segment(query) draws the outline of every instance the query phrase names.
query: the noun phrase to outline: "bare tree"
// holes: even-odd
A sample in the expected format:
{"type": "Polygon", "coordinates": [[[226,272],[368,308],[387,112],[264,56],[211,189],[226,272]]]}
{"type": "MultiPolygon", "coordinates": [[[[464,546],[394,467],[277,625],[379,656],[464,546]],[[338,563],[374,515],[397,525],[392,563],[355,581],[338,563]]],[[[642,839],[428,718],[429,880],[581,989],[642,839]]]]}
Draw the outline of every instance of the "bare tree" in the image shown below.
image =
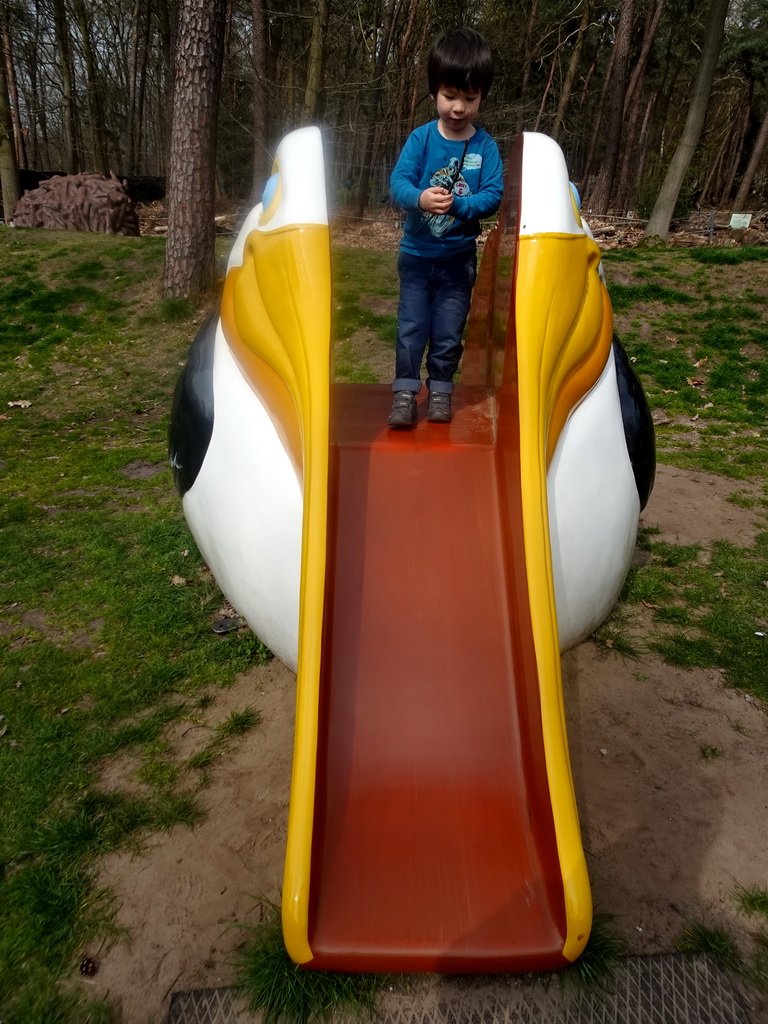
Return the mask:
{"type": "Polygon", "coordinates": [[[27,168],[27,158],[24,134],[21,127],[19,100],[13,57],[12,37],[9,24],[9,12],[8,5],[4,3],[0,16],[0,21],[2,25],[2,47],[4,52],[5,66],[7,77],[7,86],[17,162],[20,167],[27,168]]]}
{"type": "Polygon", "coordinates": [[[252,202],[259,200],[264,181],[269,169],[269,145],[270,92],[267,73],[268,64],[267,29],[265,0],[252,0],[252,55],[254,80],[253,97],[253,118],[254,142],[252,202]]]}
{"type": "Polygon", "coordinates": [[[612,95],[609,113],[609,123],[606,144],[606,149],[598,176],[589,200],[590,209],[599,214],[607,212],[614,185],[614,180],[618,164],[620,143],[624,119],[624,110],[629,69],[629,60],[634,12],[634,0],[622,0],[621,10],[616,37],[612,95]]]}
{"type": "MultiPolygon", "coordinates": [[[[588,188],[592,170],[597,143],[600,133],[614,68],[616,56],[616,48],[614,44],[611,48],[611,54],[605,71],[603,83],[597,104],[596,112],[593,112],[588,150],[581,171],[582,191],[586,192],[588,188]]],[[[587,114],[587,101],[590,91],[590,84],[596,68],[597,59],[596,55],[584,80],[579,105],[581,114],[586,120],[587,114]]]]}
{"type": "Polygon", "coordinates": [[[625,208],[632,192],[632,183],[637,167],[637,146],[641,115],[645,106],[642,97],[642,89],[647,63],[665,5],[665,0],[655,0],[655,4],[648,8],[640,52],[634,63],[625,98],[624,113],[623,154],[620,161],[619,182],[617,201],[620,208],[625,208]]]}
{"type": "Polygon", "coordinates": [[[563,85],[561,89],[552,132],[552,136],[555,140],[559,140],[562,128],[579,65],[584,39],[590,20],[592,12],[592,0],[582,0],[582,12],[576,40],[571,56],[563,85]]]}
{"type": "Polygon", "coordinates": [[[396,0],[388,0],[378,49],[376,54],[373,78],[370,87],[370,97],[368,107],[368,122],[366,133],[363,165],[358,186],[357,199],[355,212],[357,217],[362,217],[367,204],[374,152],[385,70],[391,44],[396,6],[396,0]]]}
{"type": "Polygon", "coordinates": [[[214,218],[216,134],[227,0],[180,0],[174,57],[174,86],[168,190],[169,220],[165,264],[165,292],[170,297],[189,297],[205,290],[213,281],[215,230],[214,218]]]}
{"type": "Polygon", "coordinates": [[[75,0],[74,6],[81,37],[87,78],[88,122],[93,169],[106,176],[109,169],[103,142],[102,127],[104,120],[100,95],[100,88],[91,41],[89,21],[84,0],[75,0]]]}
{"type": "Polygon", "coordinates": [[[19,198],[18,171],[14,144],[7,84],[4,62],[0,60],[0,184],[5,222],[10,221],[16,204],[19,198]]]}
{"type": "Polygon", "coordinates": [[[308,123],[316,119],[319,114],[325,61],[325,48],[329,14],[329,5],[328,0],[316,0],[315,10],[313,15],[303,113],[303,120],[308,123]]]}
{"type": "Polygon", "coordinates": [[[136,0],[134,8],[132,23],[131,54],[129,73],[128,161],[128,172],[133,175],[138,172],[139,160],[138,156],[143,135],[144,108],[151,19],[151,3],[146,0],[136,0]]]}
{"type": "Polygon", "coordinates": [[[516,129],[518,133],[522,131],[524,120],[526,96],[528,91],[533,59],[533,37],[538,15],[539,0],[531,0],[526,27],[523,37],[523,49],[522,54],[523,60],[518,93],[519,102],[516,129]]]}
{"type": "Polygon", "coordinates": [[[64,159],[67,172],[71,174],[76,173],[80,168],[74,76],[71,39],[69,31],[68,17],[64,0],[53,0],[55,30],[61,79],[62,97],[62,113],[64,144],[64,159]]]}
{"type": "Polygon", "coordinates": [[[740,184],[732,206],[737,211],[744,207],[749,195],[755,175],[768,143],[768,109],[767,109],[755,142],[752,151],[748,165],[740,184]]]}
{"type": "MultiPolygon", "coordinates": [[[[496,65],[494,89],[482,109],[481,123],[505,148],[517,122],[551,131],[560,141],[573,175],[596,210],[608,203],[644,207],[649,191],[655,196],[685,122],[708,6],[687,0],[440,0],[373,0],[368,4],[336,4],[329,0],[226,0],[218,181],[233,199],[246,201],[252,182],[255,201],[269,172],[275,136],[320,117],[328,131],[329,178],[340,203],[354,202],[360,212],[385,187],[399,147],[416,124],[432,115],[423,68],[431,37],[455,23],[472,24],[492,42],[496,65]]],[[[122,6],[100,0],[0,0],[0,18],[6,41],[6,71],[17,158],[25,144],[29,166],[45,169],[79,168],[107,166],[122,174],[166,175],[174,81],[171,71],[172,40],[183,0],[127,0],[122,6]]],[[[751,157],[758,163],[749,176],[764,192],[768,185],[758,173],[767,158],[758,132],[765,113],[768,46],[763,40],[768,0],[739,0],[729,21],[727,63],[713,86],[709,131],[702,135],[697,167],[709,195],[723,203],[739,184],[751,157]]]]}
{"type": "Polygon", "coordinates": [[[685,175],[689,167],[703,128],[718,57],[722,46],[725,22],[729,0],[713,0],[706,25],[705,36],[685,125],[644,233],[644,238],[658,237],[667,240],[669,231],[669,226],[685,175]]]}

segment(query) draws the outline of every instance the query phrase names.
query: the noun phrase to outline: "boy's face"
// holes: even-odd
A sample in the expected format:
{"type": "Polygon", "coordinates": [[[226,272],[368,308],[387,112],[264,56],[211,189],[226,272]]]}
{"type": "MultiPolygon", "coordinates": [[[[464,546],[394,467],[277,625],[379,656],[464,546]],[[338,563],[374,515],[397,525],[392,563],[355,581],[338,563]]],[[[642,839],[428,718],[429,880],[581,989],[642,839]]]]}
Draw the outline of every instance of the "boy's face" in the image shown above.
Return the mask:
{"type": "Polygon", "coordinates": [[[472,123],[478,112],[481,99],[480,90],[471,90],[467,91],[444,85],[438,89],[437,95],[433,97],[436,103],[438,116],[440,120],[442,131],[445,137],[460,140],[466,139],[471,133],[472,123]]]}

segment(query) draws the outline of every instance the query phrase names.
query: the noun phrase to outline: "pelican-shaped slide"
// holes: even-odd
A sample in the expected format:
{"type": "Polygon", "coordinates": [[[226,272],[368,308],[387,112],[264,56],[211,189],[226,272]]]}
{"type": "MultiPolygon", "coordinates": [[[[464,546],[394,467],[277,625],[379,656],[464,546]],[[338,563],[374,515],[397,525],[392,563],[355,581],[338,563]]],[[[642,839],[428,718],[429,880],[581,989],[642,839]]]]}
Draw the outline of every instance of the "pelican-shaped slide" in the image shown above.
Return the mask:
{"type": "Polygon", "coordinates": [[[544,135],[524,134],[512,147],[500,220],[485,247],[451,425],[420,422],[413,432],[388,431],[389,386],[332,384],[330,252],[320,132],[307,127],[282,140],[262,203],[251,212],[233,248],[220,308],[199,333],[177,388],[170,432],[171,459],[192,533],[225,594],[267,645],[297,672],[295,746],[283,899],[283,932],[291,958],[310,969],[483,972],[552,969],[577,959],[587,942],[593,913],[567,747],[559,652],[590,633],[611,610],[630,564],[639,515],[654,480],[653,432],[642,390],[613,334],[610,303],[601,276],[599,251],[579,215],[560,148],[544,135]]]}

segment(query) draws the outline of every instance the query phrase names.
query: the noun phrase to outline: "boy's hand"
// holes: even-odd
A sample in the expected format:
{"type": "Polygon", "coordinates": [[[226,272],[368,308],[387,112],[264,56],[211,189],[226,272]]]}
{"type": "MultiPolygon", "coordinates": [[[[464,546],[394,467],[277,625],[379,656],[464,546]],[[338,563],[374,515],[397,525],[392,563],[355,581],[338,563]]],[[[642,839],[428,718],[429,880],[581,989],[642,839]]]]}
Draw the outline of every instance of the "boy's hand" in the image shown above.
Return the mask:
{"type": "Polygon", "coordinates": [[[424,211],[431,214],[442,215],[448,213],[453,203],[453,195],[446,189],[438,186],[434,186],[427,189],[422,192],[419,198],[419,207],[424,211]]]}

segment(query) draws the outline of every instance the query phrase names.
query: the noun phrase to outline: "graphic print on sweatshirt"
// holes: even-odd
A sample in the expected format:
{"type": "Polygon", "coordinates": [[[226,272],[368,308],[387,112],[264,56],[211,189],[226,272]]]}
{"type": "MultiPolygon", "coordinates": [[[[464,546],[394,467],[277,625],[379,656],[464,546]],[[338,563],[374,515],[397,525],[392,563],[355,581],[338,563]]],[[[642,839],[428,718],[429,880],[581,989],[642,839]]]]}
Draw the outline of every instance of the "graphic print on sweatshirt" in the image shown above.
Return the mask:
{"type": "MultiPolygon", "coordinates": [[[[468,196],[472,194],[468,184],[461,173],[461,166],[457,157],[450,159],[448,166],[436,171],[430,178],[430,187],[442,187],[456,196],[468,196]]],[[[441,237],[450,227],[454,222],[455,218],[449,214],[440,215],[436,214],[424,213],[423,216],[428,225],[431,232],[435,237],[441,237]]],[[[468,165],[466,158],[464,162],[467,167],[468,165]]]]}

